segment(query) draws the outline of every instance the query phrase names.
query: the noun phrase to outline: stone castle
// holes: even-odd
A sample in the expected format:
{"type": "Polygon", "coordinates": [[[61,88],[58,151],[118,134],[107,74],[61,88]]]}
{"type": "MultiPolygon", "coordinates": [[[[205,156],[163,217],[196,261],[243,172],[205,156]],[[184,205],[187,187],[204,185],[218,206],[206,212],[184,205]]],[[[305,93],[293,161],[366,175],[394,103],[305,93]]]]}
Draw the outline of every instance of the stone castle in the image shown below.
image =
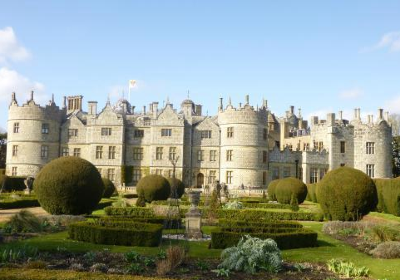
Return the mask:
{"type": "Polygon", "coordinates": [[[177,110],[168,100],[162,107],[155,101],[139,112],[125,99],[119,100],[114,106],[108,101],[102,110],[98,110],[97,101],[88,101],[88,113],[82,110],[82,96],[64,97],[62,109],[55,104],[54,98],[44,107],[35,103],[32,91],[30,100],[19,106],[14,92],[9,108],[6,175],[23,176],[36,175],[43,166],[53,159],[63,156],[77,156],[88,160],[96,166],[103,177],[107,177],[119,185],[124,181],[128,185],[135,185],[140,178],[148,174],[159,174],[170,178],[175,165],[177,177],[182,179],[187,185],[198,186],[212,185],[216,180],[226,183],[229,188],[266,187],[271,180],[286,177],[297,177],[308,183],[318,182],[327,171],[344,165],[356,168],[375,178],[392,178],[391,163],[391,149],[392,135],[387,113],[380,108],[375,122],[371,114],[366,123],[361,121],[359,109],[355,109],[354,120],[343,120],[341,112],[328,114],[325,121],[312,116],[310,124],[302,118],[300,110],[296,116],[293,105],[284,117],[279,118],[270,111],[265,100],[258,106],[251,106],[247,95],[244,103],[235,108],[230,101],[225,106],[220,98],[217,116],[203,116],[202,107],[187,98],[177,110]]]}

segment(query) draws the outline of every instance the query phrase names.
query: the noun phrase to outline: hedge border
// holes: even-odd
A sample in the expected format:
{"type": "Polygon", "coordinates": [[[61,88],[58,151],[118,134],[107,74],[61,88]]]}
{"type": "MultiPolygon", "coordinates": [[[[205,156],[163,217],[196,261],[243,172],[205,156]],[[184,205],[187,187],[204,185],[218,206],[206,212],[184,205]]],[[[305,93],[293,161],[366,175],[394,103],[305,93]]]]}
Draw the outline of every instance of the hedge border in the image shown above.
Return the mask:
{"type": "Polygon", "coordinates": [[[156,247],[161,243],[163,225],[144,223],[128,223],[124,222],[120,223],[117,222],[111,223],[107,226],[103,226],[90,222],[79,222],[70,225],[68,229],[69,237],[74,240],[88,242],[96,244],[131,246],[156,247]],[[122,224],[130,228],[118,227],[122,224]]]}

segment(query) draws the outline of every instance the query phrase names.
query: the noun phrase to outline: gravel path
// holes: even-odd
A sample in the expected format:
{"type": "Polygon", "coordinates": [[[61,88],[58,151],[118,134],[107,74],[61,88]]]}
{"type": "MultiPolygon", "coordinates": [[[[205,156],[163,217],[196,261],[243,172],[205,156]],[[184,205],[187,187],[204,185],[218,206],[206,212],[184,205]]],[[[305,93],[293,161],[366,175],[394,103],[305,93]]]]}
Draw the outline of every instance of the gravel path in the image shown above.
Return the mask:
{"type": "MultiPolygon", "coordinates": [[[[17,213],[23,209],[20,208],[18,209],[14,209],[0,210],[0,222],[5,222],[13,215],[17,213]]],[[[44,216],[48,215],[48,213],[40,207],[34,207],[30,208],[22,208],[31,212],[37,216],[44,216]]]]}

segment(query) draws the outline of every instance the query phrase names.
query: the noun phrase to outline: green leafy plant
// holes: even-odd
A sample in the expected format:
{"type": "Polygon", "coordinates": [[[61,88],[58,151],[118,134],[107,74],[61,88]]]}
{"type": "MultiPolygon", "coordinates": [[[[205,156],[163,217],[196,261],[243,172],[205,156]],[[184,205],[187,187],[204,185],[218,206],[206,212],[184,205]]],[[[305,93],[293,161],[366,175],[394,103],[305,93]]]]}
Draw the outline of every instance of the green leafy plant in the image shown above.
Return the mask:
{"type": "Polygon", "coordinates": [[[222,208],[225,209],[240,209],[244,208],[243,205],[243,203],[239,201],[235,200],[235,201],[225,203],[222,208]]]}
{"type": "Polygon", "coordinates": [[[224,277],[229,278],[230,274],[230,270],[229,269],[219,268],[217,269],[212,270],[212,272],[216,273],[216,276],[219,277],[224,277]]]}
{"type": "Polygon", "coordinates": [[[21,210],[20,212],[12,216],[10,220],[6,223],[5,227],[5,231],[11,233],[32,232],[41,232],[43,229],[41,220],[38,218],[32,213],[27,210],[21,210]]]}
{"type": "Polygon", "coordinates": [[[130,251],[124,254],[124,256],[126,261],[131,262],[139,262],[140,258],[140,254],[135,251],[130,251]]]}
{"type": "Polygon", "coordinates": [[[356,267],[354,263],[341,260],[337,259],[331,259],[327,264],[329,270],[342,276],[349,277],[367,277],[369,274],[369,269],[363,266],[364,267],[356,267]]]}
{"type": "Polygon", "coordinates": [[[196,262],[196,266],[202,271],[206,271],[209,270],[210,267],[208,263],[204,261],[200,260],[196,262]]]}
{"type": "Polygon", "coordinates": [[[275,241],[271,239],[264,240],[247,235],[242,238],[236,246],[225,249],[221,254],[222,263],[217,268],[223,268],[228,270],[243,271],[247,273],[255,273],[260,270],[264,270],[270,272],[277,272],[280,270],[282,262],[281,253],[275,241]]]}
{"type": "Polygon", "coordinates": [[[127,267],[127,271],[128,273],[139,274],[144,271],[144,269],[140,263],[132,263],[127,267]]]}

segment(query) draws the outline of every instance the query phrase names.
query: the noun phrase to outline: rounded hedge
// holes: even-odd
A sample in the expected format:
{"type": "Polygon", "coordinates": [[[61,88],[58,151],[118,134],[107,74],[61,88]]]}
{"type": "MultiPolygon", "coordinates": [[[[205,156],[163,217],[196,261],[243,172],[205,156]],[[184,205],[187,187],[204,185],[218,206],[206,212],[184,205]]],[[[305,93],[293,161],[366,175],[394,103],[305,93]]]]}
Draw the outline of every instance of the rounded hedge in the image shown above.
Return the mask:
{"type": "Polygon", "coordinates": [[[167,200],[170,195],[170,185],[167,179],[161,175],[157,175],[153,174],[154,175],[148,175],[140,179],[136,186],[137,193],[139,194],[143,192],[146,201],[151,202],[155,200],[167,200]]]}
{"type": "Polygon", "coordinates": [[[275,193],[276,198],[279,203],[284,204],[291,204],[292,199],[297,199],[297,203],[299,204],[303,203],[307,195],[307,188],[305,184],[300,180],[296,178],[290,177],[282,179],[281,179],[276,186],[275,193]]]}
{"type": "Polygon", "coordinates": [[[377,202],[377,193],[375,185],[372,179],[363,172],[354,168],[346,167],[340,167],[327,173],[322,180],[318,183],[317,194],[317,199],[325,215],[329,220],[352,221],[361,219],[365,215],[376,208],[377,202]]]}
{"type": "Polygon", "coordinates": [[[100,175],[95,166],[88,161],[77,157],[62,157],[52,161],[43,167],[37,176],[34,182],[34,190],[40,204],[48,213],[58,215],[63,214],[76,215],[85,214],[89,214],[95,209],[102,197],[104,192],[104,186],[100,175]]]}
{"type": "Polygon", "coordinates": [[[102,178],[103,183],[104,187],[104,191],[103,196],[105,198],[109,198],[113,195],[116,190],[115,186],[112,181],[106,178],[102,178]]]}
{"type": "Polygon", "coordinates": [[[274,201],[278,200],[276,198],[275,190],[276,192],[276,187],[278,184],[280,180],[281,179],[278,179],[271,181],[269,184],[267,189],[268,195],[269,200],[274,201]]]}
{"type": "Polygon", "coordinates": [[[185,185],[180,179],[174,178],[168,178],[168,181],[170,185],[171,189],[171,192],[174,186],[176,187],[176,191],[177,197],[174,198],[181,198],[185,191],[185,185]]]}

